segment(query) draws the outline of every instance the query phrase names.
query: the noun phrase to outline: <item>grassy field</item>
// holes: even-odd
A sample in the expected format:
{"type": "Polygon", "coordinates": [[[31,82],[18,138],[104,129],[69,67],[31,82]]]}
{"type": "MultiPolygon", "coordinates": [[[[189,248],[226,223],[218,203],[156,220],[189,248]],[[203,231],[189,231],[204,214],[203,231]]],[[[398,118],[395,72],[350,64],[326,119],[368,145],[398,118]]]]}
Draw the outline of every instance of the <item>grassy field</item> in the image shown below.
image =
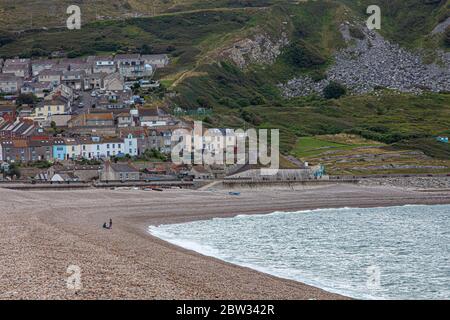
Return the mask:
{"type": "Polygon", "coordinates": [[[269,5],[278,0],[261,0],[255,1],[251,0],[247,1],[237,0],[92,0],[88,1],[72,0],[0,0],[0,29],[7,30],[22,30],[46,27],[47,28],[64,26],[69,15],[65,13],[69,5],[79,5],[81,11],[83,24],[101,20],[122,19],[137,16],[150,16],[207,9],[228,8],[257,7],[269,5]]]}
{"type": "Polygon", "coordinates": [[[421,0],[410,0],[406,1],[398,0],[340,0],[361,14],[361,16],[365,16],[366,8],[370,5],[379,5],[382,15],[382,27],[380,31],[386,37],[396,42],[408,47],[420,47],[424,48],[437,47],[444,47],[440,36],[434,37],[429,37],[430,33],[438,23],[443,21],[450,16],[450,0],[431,1],[421,0]]]}
{"type": "Polygon", "coordinates": [[[325,165],[328,174],[337,175],[358,175],[381,174],[410,174],[433,173],[446,173],[450,172],[450,158],[437,159],[426,155],[420,151],[414,150],[414,146],[409,147],[397,148],[377,142],[364,139],[357,136],[344,134],[330,135],[300,138],[291,153],[297,157],[314,165],[319,164],[325,165]]]}
{"type": "Polygon", "coordinates": [[[385,146],[378,142],[368,140],[352,135],[342,134],[340,135],[329,135],[310,137],[300,137],[297,142],[291,153],[301,159],[319,155],[325,152],[335,151],[352,150],[356,148],[378,146],[385,146]]]}
{"type": "Polygon", "coordinates": [[[251,13],[236,9],[236,11],[205,12],[201,14],[191,13],[168,15],[152,18],[141,18],[122,21],[97,22],[84,26],[81,30],[67,31],[55,30],[44,32],[29,33],[22,36],[17,40],[0,47],[0,56],[10,57],[18,55],[25,57],[44,55],[45,56],[54,51],[63,50],[73,57],[94,54],[108,54],[114,52],[170,53],[175,62],[166,72],[173,72],[194,64],[204,54],[201,50],[204,40],[212,43],[211,34],[219,36],[235,32],[246,26],[250,19],[251,13]]]}

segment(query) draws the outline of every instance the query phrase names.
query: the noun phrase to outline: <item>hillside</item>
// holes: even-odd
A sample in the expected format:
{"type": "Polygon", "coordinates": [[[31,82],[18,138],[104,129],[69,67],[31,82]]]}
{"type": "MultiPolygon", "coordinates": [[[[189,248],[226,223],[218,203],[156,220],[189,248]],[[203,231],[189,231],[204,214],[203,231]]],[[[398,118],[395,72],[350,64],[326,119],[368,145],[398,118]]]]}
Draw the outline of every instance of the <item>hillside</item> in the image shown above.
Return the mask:
{"type": "MultiPolygon", "coordinates": [[[[211,108],[214,114],[201,120],[215,126],[250,127],[248,126],[281,128],[283,152],[294,154],[300,137],[344,133],[356,134],[367,139],[378,141],[397,149],[417,149],[432,157],[449,159],[449,147],[436,143],[432,136],[450,133],[450,54],[442,27],[448,16],[450,1],[420,0],[401,1],[375,0],[351,0],[302,2],[283,0],[266,0],[262,1],[238,0],[203,1],[191,0],[155,1],[159,7],[153,12],[146,11],[151,1],[99,1],[95,2],[103,12],[112,12],[111,17],[117,17],[140,9],[144,17],[86,23],[80,31],[68,31],[63,29],[35,30],[19,34],[4,31],[0,36],[0,56],[48,56],[52,51],[65,50],[71,57],[122,52],[167,53],[171,56],[171,66],[156,75],[173,95],[159,102],[186,109],[211,108]],[[383,13],[383,28],[377,35],[364,30],[365,7],[369,4],[380,4],[383,13]],[[345,85],[349,94],[341,99],[324,99],[321,92],[333,80],[345,85]]],[[[15,9],[9,12],[13,18],[20,5],[14,0],[15,9]]],[[[38,14],[41,2],[34,2],[38,14]]],[[[87,12],[94,12],[91,4],[87,12]]],[[[2,6],[9,1],[0,0],[2,6]]]]}
{"type": "Polygon", "coordinates": [[[357,1],[351,0],[339,0],[344,3],[353,8],[357,12],[364,15],[366,8],[370,5],[379,5],[382,12],[382,34],[400,44],[408,46],[422,46],[429,43],[427,38],[438,24],[443,22],[450,17],[450,1],[446,0],[408,0],[404,1],[394,0],[361,0],[357,1]]]}
{"type": "Polygon", "coordinates": [[[269,0],[260,0],[256,1],[250,0],[0,0],[0,29],[12,31],[24,30],[44,27],[49,28],[53,27],[64,26],[67,18],[66,9],[71,5],[77,5],[81,8],[83,23],[89,23],[94,21],[103,20],[120,19],[132,17],[145,17],[159,15],[165,13],[214,8],[254,7],[265,6],[267,3],[274,2],[269,0]]]}

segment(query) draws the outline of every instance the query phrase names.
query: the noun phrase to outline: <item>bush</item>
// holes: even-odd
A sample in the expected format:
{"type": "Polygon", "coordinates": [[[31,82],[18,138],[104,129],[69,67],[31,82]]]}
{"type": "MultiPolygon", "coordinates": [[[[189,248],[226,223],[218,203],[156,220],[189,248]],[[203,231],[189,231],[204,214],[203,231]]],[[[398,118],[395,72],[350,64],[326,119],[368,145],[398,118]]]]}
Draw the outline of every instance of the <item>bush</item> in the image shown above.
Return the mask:
{"type": "Polygon", "coordinates": [[[28,105],[34,105],[37,101],[37,97],[32,94],[20,94],[17,99],[16,102],[16,104],[20,106],[21,105],[27,104],[28,105]]]}
{"type": "Polygon", "coordinates": [[[19,178],[21,177],[21,173],[19,168],[18,165],[14,164],[11,164],[9,170],[6,174],[6,176],[13,178],[15,178],[13,177],[19,178]]]}
{"type": "Polygon", "coordinates": [[[211,104],[209,100],[207,99],[209,98],[203,97],[199,97],[197,100],[198,105],[203,108],[208,109],[211,107],[211,104]]]}
{"type": "Polygon", "coordinates": [[[344,133],[355,134],[369,140],[379,141],[387,144],[391,144],[406,140],[425,138],[429,137],[429,135],[424,133],[411,133],[393,132],[388,129],[381,126],[376,126],[368,129],[364,128],[354,128],[349,130],[345,130],[344,133]],[[372,130],[377,130],[377,132],[372,130]]]}
{"type": "Polygon", "coordinates": [[[327,99],[337,99],[345,95],[347,91],[345,87],[342,85],[336,82],[331,82],[324,88],[323,93],[324,97],[327,99]]]}
{"type": "Polygon", "coordinates": [[[264,98],[261,96],[255,96],[255,97],[251,99],[250,104],[253,105],[262,105],[266,103],[264,98]]]}
{"type": "Polygon", "coordinates": [[[152,46],[147,44],[144,44],[140,47],[139,52],[142,54],[153,54],[154,52],[154,50],[152,46]]]}
{"type": "Polygon", "coordinates": [[[247,122],[252,124],[256,126],[259,126],[263,121],[260,117],[253,113],[245,110],[242,110],[240,113],[241,118],[247,122]]]}
{"type": "Polygon", "coordinates": [[[41,169],[47,169],[51,167],[52,165],[53,164],[45,160],[38,160],[40,161],[36,161],[29,164],[31,165],[29,166],[41,169]]]}
{"type": "Polygon", "coordinates": [[[74,162],[77,164],[82,165],[93,165],[91,166],[100,165],[102,162],[100,160],[92,159],[82,159],[74,162]]]}
{"type": "Polygon", "coordinates": [[[159,151],[160,150],[154,149],[148,149],[137,159],[147,161],[158,160],[164,162],[168,160],[168,157],[164,154],[159,151]]]}
{"type": "Polygon", "coordinates": [[[15,38],[12,34],[8,33],[2,31],[1,33],[0,31],[0,47],[7,44],[11,43],[15,41],[15,38]]]}
{"type": "Polygon", "coordinates": [[[298,42],[293,44],[286,49],[284,56],[286,62],[299,68],[308,68],[324,64],[326,60],[316,48],[310,45],[303,41],[298,42]]]}

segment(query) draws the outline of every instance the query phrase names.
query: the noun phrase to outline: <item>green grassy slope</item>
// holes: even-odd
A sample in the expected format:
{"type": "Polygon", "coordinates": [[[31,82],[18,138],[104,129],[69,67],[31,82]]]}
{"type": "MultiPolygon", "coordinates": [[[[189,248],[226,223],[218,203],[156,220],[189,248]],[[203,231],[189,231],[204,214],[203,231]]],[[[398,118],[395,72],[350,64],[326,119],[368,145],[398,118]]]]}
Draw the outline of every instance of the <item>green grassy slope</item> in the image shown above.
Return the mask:
{"type": "Polygon", "coordinates": [[[56,50],[64,50],[74,56],[115,52],[138,52],[143,49],[144,44],[148,46],[147,50],[158,52],[171,52],[177,60],[193,62],[200,43],[212,35],[221,35],[239,30],[246,25],[250,18],[250,14],[230,11],[207,12],[200,13],[191,13],[160,16],[153,18],[141,18],[122,21],[96,22],[85,26],[80,30],[67,31],[53,30],[45,32],[36,32],[23,35],[17,40],[0,47],[0,56],[19,56],[44,55],[56,50]]]}
{"type": "MultiPolygon", "coordinates": [[[[259,7],[265,6],[280,0],[169,0],[0,0],[0,29],[9,30],[23,30],[35,28],[63,26],[68,16],[66,12],[69,5],[78,5],[81,9],[83,23],[88,23],[99,19],[103,20],[116,19],[134,16],[152,16],[167,13],[179,12],[203,9],[226,8],[259,7]]],[[[281,0],[285,2],[288,0],[281,0]]]]}
{"type": "Polygon", "coordinates": [[[436,25],[450,16],[450,0],[444,0],[355,0],[340,0],[340,2],[345,3],[362,17],[366,16],[366,10],[369,5],[376,5],[380,6],[382,15],[382,29],[379,31],[386,37],[404,46],[428,48],[430,45],[434,47],[444,47],[443,43],[440,36],[434,37],[428,37],[436,25]]]}
{"type": "Polygon", "coordinates": [[[303,98],[294,100],[275,106],[263,106],[247,107],[246,110],[260,116],[263,120],[261,125],[264,126],[280,128],[287,133],[285,140],[285,151],[289,150],[299,136],[334,134],[344,132],[357,134],[365,138],[386,143],[405,143],[410,147],[424,151],[429,155],[443,158],[448,157],[448,151],[442,146],[434,142],[433,135],[448,134],[450,126],[450,94],[427,94],[420,96],[402,94],[386,93],[379,97],[374,95],[358,96],[351,96],[336,100],[324,101],[320,99],[303,98]],[[424,141],[436,146],[431,153],[424,141]],[[422,141],[417,144],[412,141],[422,141]]]}

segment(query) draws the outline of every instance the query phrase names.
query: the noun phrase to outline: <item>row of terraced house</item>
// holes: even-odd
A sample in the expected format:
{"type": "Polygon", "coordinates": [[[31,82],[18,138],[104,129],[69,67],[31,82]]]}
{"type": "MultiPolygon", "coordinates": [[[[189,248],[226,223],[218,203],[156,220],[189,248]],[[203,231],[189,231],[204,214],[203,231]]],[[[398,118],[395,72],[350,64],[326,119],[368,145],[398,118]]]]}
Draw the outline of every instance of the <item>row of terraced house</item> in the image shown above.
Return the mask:
{"type": "MultiPolygon", "coordinates": [[[[101,134],[101,125],[96,126],[100,134],[94,134],[95,129],[91,128],[90,134],[76,134],[70,133],[71,128],[67,128],[69,134],[56,136],[49,134],[47,129],[40,126],[34,121],[26,119],[20,119],[5,121],[0,115],[0,161],[14,162],[51,161],[55,161],[87,159],[105,159],[113,157],[123,157],[128,155],[133,157],[142,155],[147,150],[156,150],[168,154],[172,149],[172,133],[177,129],[188,125],[184,123],[154,127],[142,126],[132,127],[117,127],[111,130],[111,134],[101,134]]],[[[6,113],[3,117],[13,117],[6,113]]],[[[75,127],[76,133],[79,127],[75,127]]]]}
{"type": "MultiPolygon", "coordinates": [[[[122,138],[118,137],[113,138],[103,137],[82,137],[76,138],[58,137],[54,137],[42,135],[35,135],[24,137],[0,138],[0,161],[15,162],[55,161],[89,159],[108,159],[114,157],[123,157],[127,155],[133,157],[143,153],[148,149],[156,149],[160,144],[160,135],[153,139],[152,136],[136,136],[131,133],[122,138]]],[[[166,147],[170,148],[170,145],[166,147]]]]}

